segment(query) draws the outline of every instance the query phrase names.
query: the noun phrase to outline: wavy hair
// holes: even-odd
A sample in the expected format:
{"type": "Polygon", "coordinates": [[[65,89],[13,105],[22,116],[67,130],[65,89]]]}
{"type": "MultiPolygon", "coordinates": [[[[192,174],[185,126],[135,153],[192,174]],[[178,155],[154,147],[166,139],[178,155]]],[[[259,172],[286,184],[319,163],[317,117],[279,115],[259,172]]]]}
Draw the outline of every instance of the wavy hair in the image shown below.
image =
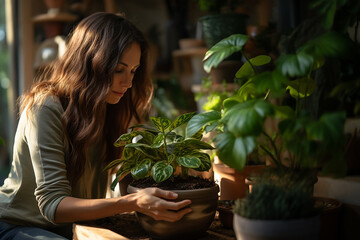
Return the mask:
{"type": "Polygon", "coordinates": [[[102,146],[101,159],[105,164],[120,156],[121,150],[112,146],[118,136],[126,132],[131,121],[143,122],[147,115],[150,105],[153,89],[148,60],[148,53],[149,47],[145,37],[141,31],[129,21],[120,15],[99,12],[89,16],[81,21],[72,32],[69,37],[66,51],[62,57],[51,65],[40,77],[40,81],[36,83],[28,93],[23,95],[20,100],[20,110],[28,109],[33,105],[41,102],[50,95],[59,97],[64,109],[62,120],[66,135],[66,156],[67,176],[73,187],[83,173],[89,147],[96,144],[102,146]],[[125,49],[135,42],[139,44],[141,51],[140,65],[134,76],[132,88],[127,91],[117,104],[107,104],[105,100],[111,88],[114,72],[125,49]]]}

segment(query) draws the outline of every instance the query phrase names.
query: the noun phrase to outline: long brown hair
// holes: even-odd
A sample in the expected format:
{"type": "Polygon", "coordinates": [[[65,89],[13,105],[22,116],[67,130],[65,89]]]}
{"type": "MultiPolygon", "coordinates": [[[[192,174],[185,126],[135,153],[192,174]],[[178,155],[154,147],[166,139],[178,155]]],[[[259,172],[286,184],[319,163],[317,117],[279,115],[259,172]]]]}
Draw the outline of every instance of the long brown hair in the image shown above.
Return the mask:
{"type": "Polygon", "coordinates": [[[64,108],[63,123],[66,135],[66,157],[67,175],[73,186],[83,173],[87,153],[90,145],[95,144],[102,146],[102,155],[101,160],[104,164],[120,156],[119,149],[113,147],[113,143],[119,135],[126,132],[132,119],[142,122],[149,109],[153,89],[148,60],[148,44],[143,34],[130,22],[120,15],[98,12],[82,20],[73,31],[68,39],[67,50],[59,60],[51,65],[40,78],[39,82],[33,86],[30,92],[22,96],[20,102],[21,110],[28,109],[33,105],[42,101],[49,95],[53,95],[59,97],[64,108]],[[134,42],[139,43],[141,50],[140,65],[134,76],[132,88],[127,91],[117,104],[112,105],[104,102],[111,87],[115,69],[125,49],[134,42]]]}

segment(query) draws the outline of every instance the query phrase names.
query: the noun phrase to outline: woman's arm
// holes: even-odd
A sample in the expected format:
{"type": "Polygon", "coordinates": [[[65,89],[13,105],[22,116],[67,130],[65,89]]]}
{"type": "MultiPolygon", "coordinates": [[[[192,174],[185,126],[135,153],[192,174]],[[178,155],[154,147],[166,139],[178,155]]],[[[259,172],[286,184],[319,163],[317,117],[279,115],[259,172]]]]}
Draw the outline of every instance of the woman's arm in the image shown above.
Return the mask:
{"type": "Polygon", "coordinates": [[[163,220],[173,222],[178,220],[191,211],[191,209],[187,207],[191,202],[190,200],[185,200],[178,202],[171,202],[164,199],[177,199],[177,194],[172,192],[163,190],[156,188],[148,188],[140,191],[139,192],[116,198],[98,199],[83,199],[68,197],[63,198],[56,209],[55,218],[56,223],[72,222],[81,221],[92,220],[115,215],[116,214],[127,212],[137,211],[152,217],[157,220],[163,220]],[[180,208],[181,210],[177,212],[180,208]]]}

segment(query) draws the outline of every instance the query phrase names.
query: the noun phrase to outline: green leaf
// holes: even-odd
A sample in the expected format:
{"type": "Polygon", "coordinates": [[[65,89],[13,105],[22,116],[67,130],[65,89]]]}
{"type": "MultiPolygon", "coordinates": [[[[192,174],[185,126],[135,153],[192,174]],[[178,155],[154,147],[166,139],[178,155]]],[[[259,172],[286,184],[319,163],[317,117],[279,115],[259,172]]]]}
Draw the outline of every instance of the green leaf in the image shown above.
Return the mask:
{"type": "Polygon", "coordinates": [[[134,137],[138,134],[136,132],[133,132],[129,133],[123,134],[115,141],[114,145],[115,147],[119,147],[124,146],[132,141],[133,137],[134,137]]]}
{"type": "Polygon", "coordinates": [[[131,168],[135,165],[129,162],[124,162],[118,171],[117,171],[115,180],[112,182],[111,186],[110,186],[112,190],[114,190],[119,181],[119,180],[123,175],[127,175],[130,172],[131,168]]]}
{"type": "Polygon", "coordinates": [[[223,122],[227,125],[229,131],[237,136],[241,136],[245,137],[250,135],[255,136],[259,135],[261,133],[264,120],[269,115],[273,113],[273,109],[270,104],[261,99],[255,99],[235,105],[227,111],[225,113],[223,118],[223,122]]]}
{"type": "Polygon", "coordinates": [[[287,83],[288,82],[288,78],[275,69],[274,71],[270,72],[264,72],[256,75],[252,78],[257,93],[260,94],[265,94],[269,90],[274,94],[279,95],[284,93],[283,89],[283,85],[287,83]]]}
{"type": "Polygon", "coordinates": [[[169,131],[171,131],[176,128],[188,122],[196,113],[194,112],[192,113],[186,113],[181,115],[177,117],[173,123],[171,125],[169,129],[169,131]]]}
{"type": "Polygon", "coordinates": [[[342,0],[315,0],[310,3],[310,8],[318,8],[319,13],[322,15],[324,15],[324,25],[326,29],[330,29],[333,24],[334,19],[337,7],[337,2],[339,5],[340,6],[344,4],[344,1],[342,0]]]}
{"type": "Polygon", "coordinates": [[[0,136],[0,144],[4,146],[5,146],[5,142],[0,136]]]}
{"type": "Polygon", "coordinates": [[[124,146],[132,142],[133,138],[139,136],[139,135],[142,136],[142,140],[141,141],[145,143],[151,143],[153,140],[154,136],[152,133],[145,131],[132,131],[132,132],[124,134],[123,134],[115,141],[114,145],[115,147],[119,147],[124,146]]]}
{"type": "Polygon", "coordinates": [[[104,171],[111,169],[116,166],[123,162],[125,160],[121,159],[118,159],[114,160],[107,165],[104,169],[104,171]]]}
{"type": "Polygon", "coordinates": [[[136,165],[136,166],[131,169],[131,173],[135,180],[136,179],[142,179],[148,176],[149,172],[151,168],[151,165],[152,163],[150,159],[144,159],[141,163],[136,165]]]}
{"type": "Polygon", "coordinates": [[[250,99],[256,98],[257,94],[256,90],[255,85],[252,79],[249,79],[248,81],[241,86],[237,92],[236,96],[231,97],[225,100],[224,101],[223,105],[225,109],[231,107],[231,105],[235,104],[235,102],[233,101],[242,102],[246,101],[250,99]]]}
{"type": "Polygon", "coordinates": [[[311,139],[324,142],[324,144],[329,144],[329,147],[333,146],[334,147],[338,147],[342,140],[344,136],[344,126],[346,118],[345,112],[335,112],[331,113],[326,113],[322,115],[318,121],[310,123],[306,126],[306,130],[311,139]]]}
{"type": "Polygon", "coordinates": [[[200,167],[201,163],[201,160],[195,156],[185,155],[186,156],[181,156],[177,158],[177,162],[182,166],[190,168],[196,168],[200,167]]]}
{"type": "Polygon", "coordinates": [[[199,152],[194,152],[190,155],[192,155],[200,159],[201,163],[199,167],[198,168],[194,168],[194,170],[199,171],[209,171],[212,165],[212,163],[210,159],[210,157],[207,153],[199,152]]]}
{"type": "Polygon", "coordinates": [[[240,171],[244,168],[246,161],[248,153],[249,155],[253,151],[256,145],[255,137],[236,137],[232,134],[228,132],[224,132],[216,136],[215,141],[216,148],[218,149],[218,153],[220,160],[230,167],[236,169],[240,171]]]}
{"type": "Polygon", "coordinates": [[[273,106],[275,113],[275,118],[283,119],[290,118],[294,118],[296,113],[295,112],[291,107],[287,106],[285,106],[273,105],[273,106]]]}
{"type": "Polygon", "coordinates": [[[207,51],[203,60],[204,62],[205,60],[204,66],[204,70],[208,73],[210,72],[213,67],[217,67],[220,62],[234,53],[241,51],[243,47],[248,39],[249,38],[245,35],[241,34],[234,34],[220,41],[207,51]]]}
{"type": "Polygon", "coordinates": [[[201,113],[196,115],[191,118],[187,125],[186,130],[185,137],[187,138],[191,137],[197,133],[200,130],[207,125],[220,120],[221,119],[221,115],[220,112],[216,111],[211,111],[209,112],[201,113]]]}
{"type": "Polygon", "coordinates": [[[327,32],[309,41],[300,48],[299,47],[298,53],[304,53],[312,56],[316,59],[320,59],[324,57],[335,57],[346,56],[350,54],[350,47],[354,44],[348,38],[341,34],[334,32],[327,32]]]}
{"type": "Polygon", "coordinates": [[[271,61],[271,57],[266,55],[260,55],[250,59],[243,64],[240,69],[236,72],[235,77],[241,79],[247,79],[251,77],[255,74],[255,72],[252,66],[250,65],[257,66],[261,66],[266,64],[270,62],[271,61]]]}
{"type": "Polygon", "coordinates": [[[283,75],[293,77],[301,77],[307,75],[310,71],[314,61],[314,58],[306,52],[304,51],[303,51],[296,54],[283,55],[276,61],[276,65],[278,69],[283,75]]]}
{"type": "Polygon", "coordinates": [[[316,85],[314,80],[311,78],[310,78],[304,77],[306,78],[302,78],[291,81],[288,82],[288,85],[286,89],[290,91],[290,95],[294,98],[297,99],[298,97],[302,98],[310,96],[316,89],[316,85]]]}
{"type": "Polygon", "coordinates": [[[169,127],[171,125],[172,121],[166,118],[162,117],[150,117],[150,119],[158,130],[162,132],[165,132],[169,127]]]}
{"type": "Polygon", "coordinates": [[[186,138],[183,142],[179,143],[186,148],[193,149],[199,149],[210,150],[214,149],[211,145],[203,141],[197,139],[189,138],[187,140],[186,138]]]}
{"type": "Polygon", "coordinates": [[[153,178],[157,184],[158,183],[159,183],[166,180],[166,179],[170,178],[173,173],[173,167],[170,165],[165,161],[160,161],[156,163],[155,163],[151,171],[153,178]]]}
{"type": "Polygon", "coordinates": [[[133,148],[125,147],[123,150],[122,157],[125,161],[126,160],[133,158],[135,154],[135,149],[133,148]]]}
{"type": "Polygon", "coordinates": [[[164,143],[164,135],[163,133],[159,133],[155,138],[153,144],[150,146],[153,148],[157,148],[161,147],[164,143]]]}
{"type": "Polygon", "coordinates": [[[147,144],[141,143],[130,143],[128,144],[124,147],[129,148],[133,148],[142,147],[151,148],[153,147],[147,144]]]}

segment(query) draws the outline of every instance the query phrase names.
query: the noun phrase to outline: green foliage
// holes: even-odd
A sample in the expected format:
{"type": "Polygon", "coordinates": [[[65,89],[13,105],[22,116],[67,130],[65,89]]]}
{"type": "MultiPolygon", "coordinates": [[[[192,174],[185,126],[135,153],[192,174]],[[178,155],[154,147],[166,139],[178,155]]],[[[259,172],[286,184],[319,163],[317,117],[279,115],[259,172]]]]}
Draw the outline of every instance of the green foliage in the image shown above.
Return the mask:
{"type": "Polygon", "coordinates": [[[4,145],[3,146],[5,145],[5,141],[0,137],[0,145],[4,145]]]}
{"type": "Polygon", "coordinates": [[[260,179],[253,187],[252,192],[247,194],[246,198],[236,200],[233,210],[235,213],[247,218],[253,219],[272,220],[277,220],[294,219],[311,217],[316,215],[321,211],[317,207],[316,209],[314,199],[309,192],[305,190],[307,184],[304,180],[295,182],[290,178],[286,178],[287,181],[283,181],[280,183],[271,179],[260,179]]]}
{"type": "Polygon", "coordinates": [[[217,67],[219,63],[234,53],[241,51],[243,47],[248,39],[249,38],[245,35],[241,34],[234,34],[222,40],[209,49],[206,53],[204,59],[205,63],[204,64],[204,70],[208,73],[210,72],[213,67],[217,67]]]}
{"type": "Polygon", "coordinates": [[[266,153],[277,167],[307,168],[321,167],[324,173],[330,174],[344,175],[346,170],[342,156],[344,149],[344,126],[345,116],[344,112],[336,112],[322,115],[319,119],[315,119],[300,107],[299,101],[312,95],[316,90],[316,85],[312,78],[313,72],[322,67],[328,57],[340,57],[348,52],[348,46],[352,46],[349,39],[338,33],[329,31],[307,42],[297,50],[295,54],[287,54],[280,57],[274,63],[274,70],[260,72],[258,68],[270,62],[270,57],[261,55],[251,59],[247,59],[242,50],[247,40],[246,36],[236,34],[224,39],[212,47],[205,56],[204,70],[209,71],[228,56],[236,52],[241,52],[247,60],[236,74],[243,82],[236,94],[224,100],[222,111],[214,111],[197,114],[187,126],[187,131],[193,133],[205,127],[205,131],[211,131],[215,129],[219,134],[214,140],[220,160],[231,167],[241,170],[245,165],[248,155],[259,148],[266,153]],[[294,108],[278,104],[285,94],[294,98],[296,104],[294,108]],[[279,122],[278,130],[273,132],[265,127],[265,122],[269,117],[279,122]],[[331,155],[328,149],[332,150],[331,155]]]}
{"type": "Polygon", "coordinates": [[[163,117],[151,117],[150,119],[154,127],[140,125],[136,125],[131,128],[131,132],[121,135],[114,144],[115,147],[124,147],[122,157],[111,162],[104,170],[110,169],[120,164],[121,166],[116,174],[116,178],[110,187],[114,189],[121,177],[127,174],[131,173],[134,179],[142,179],[150,176],[158,183],[166,180],[173,176],[177,168],[181,168],[181,173],[186,174],[189,168],[198,171],[208,171],[211,167],[211,161],[209,155],[200,150],[210,150],[214,148],[205,142],[201,141],[203,130],[192,131],[188,131],[186,137],[181,136],[175,132],[177,128],[188,123],[196,113],[186,113],[179,116],[173,121],[163,117]]]}

